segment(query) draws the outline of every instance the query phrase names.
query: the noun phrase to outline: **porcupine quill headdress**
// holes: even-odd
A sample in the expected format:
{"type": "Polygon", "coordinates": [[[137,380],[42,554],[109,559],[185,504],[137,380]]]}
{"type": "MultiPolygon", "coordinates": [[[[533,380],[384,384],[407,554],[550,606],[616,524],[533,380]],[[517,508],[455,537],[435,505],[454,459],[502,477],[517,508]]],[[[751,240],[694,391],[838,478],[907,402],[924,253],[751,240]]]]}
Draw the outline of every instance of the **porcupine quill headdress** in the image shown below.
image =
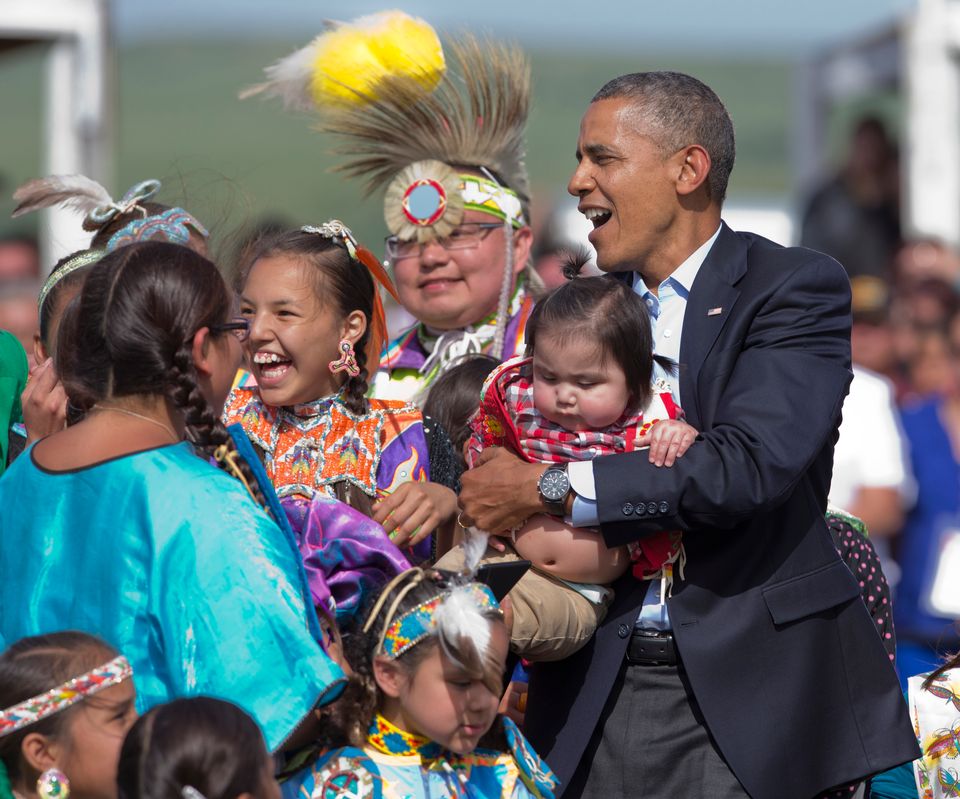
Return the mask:
{"type": "MultiPolygon", "coordinates": [[[[397,12],[387,12],[333,27],[306,47],[266,70],[268,80],[240,96],[262,92],[281,97],[289,108],[318,108],[323,116],[319,128],[337,137],[335,152],[345,157],[338,169],[353,177],[366,177],[366,193],[385,187],[385,219],[392,234],[405,241],[427,242],[448,235],[462,220],[465,209],[479,210],[503,220],[509,231],[525,225],[529,191],[523,135],[530,102],[530,68],[525,56],[518,48],[464,36],[450,46],[455,70],[447,70],[438,36],[428,24],[397,12]]],[[[507,236],[502,290],[498,307],[494,356],[502,357],[504,332],[513,281],[512,235],[507,236]]]]}

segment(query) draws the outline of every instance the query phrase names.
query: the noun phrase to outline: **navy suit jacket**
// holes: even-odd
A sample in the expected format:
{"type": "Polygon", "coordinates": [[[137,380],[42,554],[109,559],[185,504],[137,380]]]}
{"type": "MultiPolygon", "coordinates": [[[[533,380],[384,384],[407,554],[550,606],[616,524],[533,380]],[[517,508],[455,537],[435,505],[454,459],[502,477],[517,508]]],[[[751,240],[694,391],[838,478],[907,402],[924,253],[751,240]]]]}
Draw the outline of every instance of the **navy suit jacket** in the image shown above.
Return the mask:
{"type": "MultiPolygon", "coordinates": [[[[822,791],[915,758],[919,754],[896,677],[854,579],[834,548],[823,518],[841,409],[850,381],[850,288],[843,268],[827,256],[802,248],[784,248],[755,235],[733,232],[725,224],[692,285],[684,318],[680,356],[680,394],[687,419],[702,435],[673,468],[655,468],[644,452],[607,456],[593,461],[601,530],[608,546],[618,546],[660,530],[682,529],[687,557],[685,572],[667,603],[677,646],[705,722],[727,763],[752,797],[763,799],[809,799],[822,791]]],[[[626,577],[617,582],[615,601],[591,643],[565,662],[536,664],[531,671],[526,733],[565,784],[577,768],[619,671],[647,584],[626,577]]]]}

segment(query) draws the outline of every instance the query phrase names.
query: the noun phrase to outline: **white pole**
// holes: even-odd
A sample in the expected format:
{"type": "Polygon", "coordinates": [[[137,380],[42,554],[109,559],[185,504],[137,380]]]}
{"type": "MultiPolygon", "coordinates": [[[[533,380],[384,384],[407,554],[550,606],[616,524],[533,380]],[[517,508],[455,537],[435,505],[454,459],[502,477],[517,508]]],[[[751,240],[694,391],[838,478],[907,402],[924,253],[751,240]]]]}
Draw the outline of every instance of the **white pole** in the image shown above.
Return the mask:
{"type": "Polygon", "coordinates": [[[954,0],[919,0],[916,14],[906,33],[905,87],[907,103],[904,166],[904,235],[936,237],[953,246],[960,244],[960,133],[960,78],[956,56],[956,40],[957,18],[960,8],[954,0]]]}

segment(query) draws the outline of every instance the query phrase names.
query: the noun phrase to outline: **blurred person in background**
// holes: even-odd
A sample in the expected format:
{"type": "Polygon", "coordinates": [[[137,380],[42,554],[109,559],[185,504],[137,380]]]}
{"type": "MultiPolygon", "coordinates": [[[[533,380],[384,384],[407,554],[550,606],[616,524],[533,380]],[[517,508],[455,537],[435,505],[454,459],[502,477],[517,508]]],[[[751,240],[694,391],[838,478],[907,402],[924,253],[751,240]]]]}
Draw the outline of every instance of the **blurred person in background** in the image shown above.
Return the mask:
{"type": "Polygon", "coordinates": [[[896,146],[889,136],[883,121],[873,116],[864,116],[854,124],[846,161],[838,173],[812,195],[803,215],[800,245],[831,255],[841,263],[851,277],[864,274],[886,277],[900,238],[899,203],[899,169],[896,146]]]}
{"type": "Polygon", "coordinates": [[[898,637],[898,669],[904,685],[907,677],[937,668],[942,652],[957,651],[960,642],[955,622],[960,615],[960,599],[955,598],[956,570],[960,565],[953,556],[960,541],[960,313],[954,312],[944,338],[950,359],[943,392],[912,402],[902,409],[902,424],[909,446],[911,467],[916,481],[917,497],[914,507],[907,515],[896,553],[903,574],[897,588],[894,616],[898,637]]]}
{"type": "Polygon", "coordinates": [[[900,366],[902,378],[898,386],[898,400],[904,404],[949,391],[950,371],[947,332],[949,321],[958,310],[958,295],[950,285],[939,279],[928,278],[917,282],[900,282],[893,293],[890,314],[893,336],[894,355],[900,366]]]}
{"type": "Polygon", "coordinates": [[[33,357],[33,337],[38,327],[38,318],[36,302],[40,286],[38,280],[32,277],[18,277],[0,281],[0,328],[11,332],[17,339],[28,354],[31,368],[35,365],[33,357]]]}
{"type": "Polygon", "coordinates": [[[563,273],[563,267],[569,260],[568,256],[583,253],[585,262],[580,274],[584,276],[600,274],[595,264],[595,254],[587,237],[593,226],[577,209],[576,202],[567,196],[557,200],[537,230],[533,251],[533,267],[547,290],[552,290],[568,282],[563,273]]]}
{"type": "Polygon", "coordinates": [[[889,540],[900,531],[906,510],[913,501],[914,488],[892,382],[885,375],[895,367],[892,357],[892,337],[888,324],[889,291],[885,282],[873,276],[858,276],[851,279],[852,299],[851,353],[854,377],[843,407],[839,436],[834,453],[833,474],[828,501],[831,506],[842,509],[859,518],[865,525],[881,558],[887,578],[895,585],[898,569],[889,556],[889,540]]]}
{"type": "Polygon", "coordinates": [[[40,277],[40,263],[39,248],[35,238],[25,235],[0,236],[0,282],[5,282],[9,280],[23,279],[37,281],[40,277]]]}
{"type": "Polygon", "coordinates": [[[933,279],[938,280],[955,287],[960,285],[960,256],[950,247],[942,241],[932,238],[921,238],[904,242],[895,255],[893,262],[893,281],[900,286],[906,286],[933,279]]]}

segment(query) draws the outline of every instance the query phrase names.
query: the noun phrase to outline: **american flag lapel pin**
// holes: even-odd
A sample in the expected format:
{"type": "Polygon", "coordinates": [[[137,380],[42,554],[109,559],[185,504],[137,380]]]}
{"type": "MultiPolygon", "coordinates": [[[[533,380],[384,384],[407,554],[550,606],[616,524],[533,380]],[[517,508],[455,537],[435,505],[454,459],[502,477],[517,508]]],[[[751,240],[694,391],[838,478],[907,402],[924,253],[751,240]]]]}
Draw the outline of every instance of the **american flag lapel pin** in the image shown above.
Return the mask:
{"type": "Polygon", "coordinates": [[[722,313],[723,307],[714,307],[707,310],[707,316],[716,316],[722,313]]]}

